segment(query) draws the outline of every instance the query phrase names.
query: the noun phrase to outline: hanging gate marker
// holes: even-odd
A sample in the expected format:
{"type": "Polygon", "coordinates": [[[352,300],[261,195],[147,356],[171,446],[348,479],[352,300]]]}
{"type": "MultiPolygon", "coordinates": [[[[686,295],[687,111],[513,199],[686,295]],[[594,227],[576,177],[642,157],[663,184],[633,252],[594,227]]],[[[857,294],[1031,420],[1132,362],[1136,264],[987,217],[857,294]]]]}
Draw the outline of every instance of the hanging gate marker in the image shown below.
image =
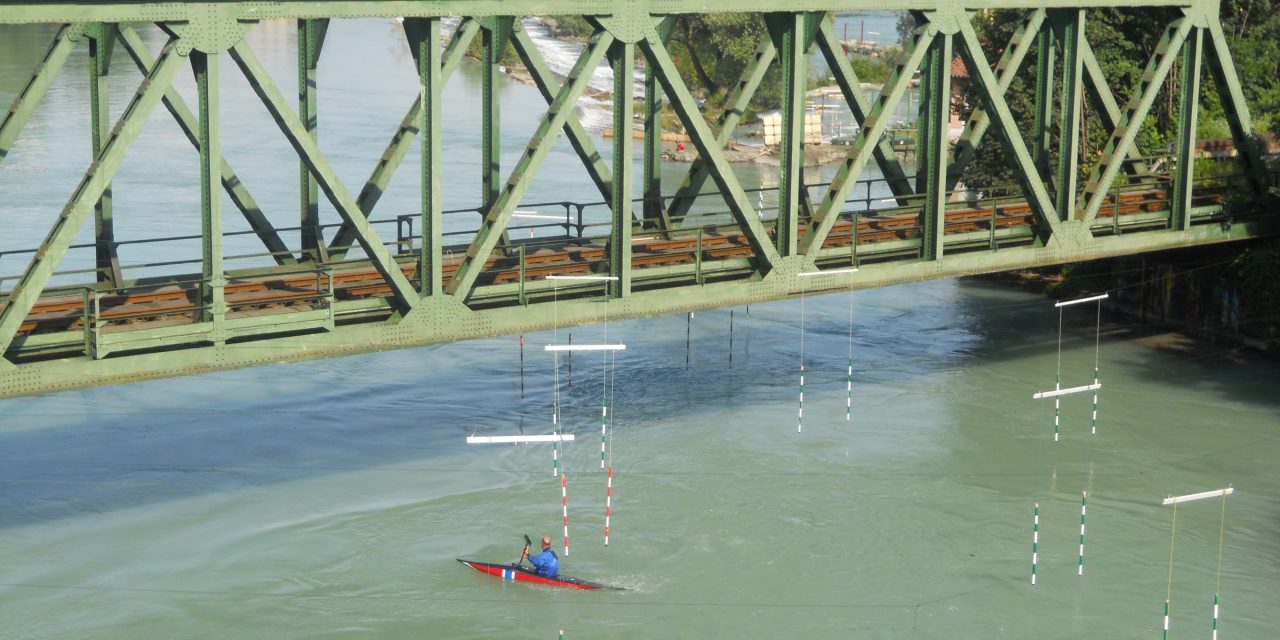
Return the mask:
{"type": "Polygon", "coordinates": [[[525,395],[524,374],[524,342],[522,334],[519,338],[519,363],[520,382],[521,398],[523,399],[525,395]]]}
{"type": "MultiPolygon", "coordinates": [[[[802,432],[803,420],[803,405],[805,385],[804,380],[805,375],[804,350],[805,316],[805,289],[802,284],[801,299],[800,379],[797,432],[802,432]]],[[[852,385],[852,298],[853,286],[851,281],[850,286],[850,312],[849,351],[847,377],[846,421],[851,420],[852,385]]],[[[801,272],[796,275],[802,278],[821,276],[847,275],[858,272],[859,268],[846,268],[821,271],[801,272]]]]}
{"type": "Polygon", "coordinates": [[[579,344],[575,345],[571,343],[567,344],[549,344],[544,346],[544,351],[561,351],[565,352],[584,351],[618,351],[627,349],[625,344],[579,344]]]}
{"type": "Polygon", "coordinates": [[[606,446],[607,424],[608,406],[606,397],[602,405],[601,422],[601,448],[600,453],[601,469],[605,469],[606,446]]]}
{"type": "Polygon", "coordinates": [[[572,434],[561,434],[557,433],[548,435],[519,435],[497,436],[477,436],[473,435],[466,438],[466,444],[525,443],[573,441],[575,436],[572,434]]]}
{"type": "Polygon", "coordinates": [[[1174,548],[1174,542],[1176,538],[1176,524],[1177,506],[1182,503],[1191,502],[1218,497],[1222,498],[1222,514],[1220,524],[1220,533],[1217,575],[1217,584],[1215,588],[1212,624],[1212,639],[1216,640],[1220,607],[1220,595],[1221,565],[1225,528],[1225,515],[1226,497],[1234,493],[1234,488],[1230,486],[1226,488],[1179,496],[1171,496],[1162,501],[1162,506],[1173,506],[1173,512],[1171,528],[1170,553],[1167,594],[1164,604],[1163,635],[1164,640],[1168,639],[1170,601],[1171,597],[1174,548]]]}
{"type": "Polygon", "coordinates": [[[1234,493],[1233,486],[1228,488],[1167,498],[1162,501],[1162,506],[1166,506],[1216,497],[1225,497],[1234,493]]]}
{"type": "Polygon", "coordinates": [[[1100,323],[1101,301],[1109,297],[1108,293],[1072,300],[1056,302],[1054,306],[1059,309],[1058,352],[1054,391],[1037,393],[1034,398],[1054,398],[1054,442],[1060,442],[1061,396],[1084,391],[1094,391],[1093,397],[1091,421],[1091,435],[1096,435],[1098,398],[1097,390],[1101,388],[1099,379],[1100,323]],[[1095,363],[1093,384],[1064,390],[1061,387],[1063,313],[1061,308],[1088,302],[1097,302],[1097,317],[1095,331],[1095,363]]]}
{"type": "Polygon", "coordinates": [[[1101,383],[1096,383],[1065,389],[1056,389],[1052,391],[1037,392],[1033,395],[1033,399],[1037,399],[1054,398],[1094,390],[1101,388],[1101,383]]]}

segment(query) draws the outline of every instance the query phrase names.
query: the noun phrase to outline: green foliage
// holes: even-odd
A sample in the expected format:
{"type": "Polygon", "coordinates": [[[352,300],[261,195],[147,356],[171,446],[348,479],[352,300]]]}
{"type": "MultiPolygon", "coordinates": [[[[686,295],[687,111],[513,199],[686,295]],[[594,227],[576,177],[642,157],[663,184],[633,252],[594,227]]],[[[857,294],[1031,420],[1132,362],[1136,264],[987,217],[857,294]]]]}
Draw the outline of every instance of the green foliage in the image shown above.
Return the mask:
{"type": "Polygon", "coordinates": [[[1267,244],[1257,245],[1244,250],[1232,263],[1231,270],[1238,280],[1239,289],[1249,293],[1244,298],[1246,306],[1260,317],[1273,318],[1280,314],[1280,243],[1271,242],[1267,244]]]}
{"type": "Polygon", "coordinates": [[[887,56],[878,58],[873,58],[854,54],[849,56],[852,69],[860,81],[865,83],[882,84],[887,81],[892,71],[892,65],[886,60],[887,56]]]}
{"type": "MultiPolygon", "coordinates": [[[[1222,0],[1221,17],[1250,111],[1259,130],[1271,130],[1280,136],[1280,0],[1222,0]]],[[[1175,14],[1168,8],[1124,9],[1099,8],[1087,12],[1087,37],[1113,95],[1122,107],[1133,95],[1164,28],[1175,14]]],[[[1149,115],[1143,122],[1135,142],[1141,154],[1161,153],[1177,136],[1181,65],[1179,59],[1164,84],[1150,89],[1157,92],[1149,115]]],[[[1011,164],[992,130],[978,150],[977,156],[961,178],[968,185],[1010,185],[1015,181],[1011,164]]],[[[1035,143],[1031,136],[1034,120],[1036,52],[1032,50],[1005,98],[1034,157],[1035,143]]],[[[989,61],[997,59],[1025,13],[1021,11],[994,11],[980,13],[974,25],[989,61]]],[[[1230,136],[1221,100],[1206,64],[1203,67],[1198,137],[1204,139],[1230,136]]],[[[1079,164],[1084,178],[1095,165],[1111,133],[1103,128],[1093,105],[1086,101],[1079,164]]],[[[964,96],[963,117],[979,100],[971,87],[964,96]]],[[[1051,162],[1056,160],[1057,134],[1054,125],[1049,154],[1051,162]]],[[[1057,56],[1055,78],[1060,81],[1061,56],[1057,56]]],[[[1055,97],[1061,88],[1054,87],[1055,97]]]]}
{"type": "MultiPolygon", "coordinates": [[[[743,72],[754,58],[756,50],[766,32],[765,21],[760,13],[718,13],[714,14],[687,14],[679,16],[672,31],[669,48],[682,77],[695,95],[706,100],[707,111],[711,114],[721,110],[743,72]]],[[[781,76],[778,65],[774,64],[770,68],[751,102],[751,109],[762,110],[779,106],[781,95],[781,76]]]]}

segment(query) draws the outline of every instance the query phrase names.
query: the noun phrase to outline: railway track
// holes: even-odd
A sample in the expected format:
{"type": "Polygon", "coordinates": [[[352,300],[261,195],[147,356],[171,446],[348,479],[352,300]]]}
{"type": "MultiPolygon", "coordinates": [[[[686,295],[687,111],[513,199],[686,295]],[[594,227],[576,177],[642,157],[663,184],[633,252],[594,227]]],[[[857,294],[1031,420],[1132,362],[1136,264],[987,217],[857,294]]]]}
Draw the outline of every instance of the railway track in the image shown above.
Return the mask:
{"type": "MultiPolygon", "coordinates": [[[[86,317],[95,318],[98,330],[119,331],[144,323],[182,324],[194,322],[200,314],[199,281],[134,286],[127,290],[98,293],[86,315],[84,292],[54,293],[40,299],[21,325],[19,336],[82,329],[86,317]]],[[[388,296],[392,291],[373,267],[362,262],[346,266],[339,264],[308,271],[232,278],[223,289],[229,317],[321,308],[330,300],[355,300],[388,296]]],[[[633,240],[632,263],[637,275],[647,268],[714,262],[752,256],[751,247],[742,231],[706,228],[671,231],[672,238],[645,236],[633,240]]],[[[557,245],[529,245],[523,257],[524,282],[545,279],[549,275],[584,275],[607,271],[605,239],[566,238],[557,245]]],[[[823,244],[824,248],[872,246],[881,242],[919,238],[918,208],[882,209],[858,215],[856,233],[850,220],[838,220],[823,244]]],[[[991,207],[954,209],[946,212],[945,233],[949,235],[1032,226],[1034,215],[1026,202],[1012,202],[991,207]]],[[[1168,195],[1164,189],[1122,193],[1118,206],[1110,197],[1099,210],[1099,219],[1160,211],[1167,207],[1168,195]]],[[[518,283],[521,278],[521,257],[501,254],[486,261],[477,285],[518,283]]],[[[445,284],[451,280],[463,258],[447,254],[442,268],[445,284]]],[[[412,254],[397,255],[402,272],[411,279],[416,276],[416,260],[412,254]]],[[[1199,193],[1196,200],[1218,202],[1222,195],[1199,193]]]]}

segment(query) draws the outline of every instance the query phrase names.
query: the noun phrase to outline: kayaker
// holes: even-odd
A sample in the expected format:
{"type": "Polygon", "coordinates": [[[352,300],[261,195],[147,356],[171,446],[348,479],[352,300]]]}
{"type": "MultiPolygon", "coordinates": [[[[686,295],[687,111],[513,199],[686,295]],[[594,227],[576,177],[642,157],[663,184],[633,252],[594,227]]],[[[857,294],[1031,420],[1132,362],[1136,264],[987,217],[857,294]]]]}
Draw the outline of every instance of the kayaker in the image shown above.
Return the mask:
{"type": "Polygon", "coordinates": [[[536,555],[531,555],[526,551],[522,554],[521,562],[527,557],[530,562],[534,567],[538,575],[546,577],[556,577],[558,574],[558,558],[554,551],[550,549],[552,542],[552,537],[544,535],[541,540],[542,552],[536,555]]]}

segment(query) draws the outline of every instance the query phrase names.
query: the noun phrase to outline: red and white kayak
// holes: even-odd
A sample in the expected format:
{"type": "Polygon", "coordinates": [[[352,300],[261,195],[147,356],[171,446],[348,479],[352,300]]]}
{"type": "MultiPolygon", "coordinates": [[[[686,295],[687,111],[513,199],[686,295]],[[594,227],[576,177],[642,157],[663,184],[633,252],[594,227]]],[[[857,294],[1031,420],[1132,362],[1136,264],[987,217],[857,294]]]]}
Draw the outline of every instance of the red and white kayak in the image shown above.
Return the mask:
{"type": "Polygon", "coordinates": [[[509,581],[524,582],[584,590],[625,590],[624,588],[603,585],[565,576],[549,577],[541,576],[529,568],[516,564],[500,564],[458,559],[459,562],[483,573],[509,581]]]}

